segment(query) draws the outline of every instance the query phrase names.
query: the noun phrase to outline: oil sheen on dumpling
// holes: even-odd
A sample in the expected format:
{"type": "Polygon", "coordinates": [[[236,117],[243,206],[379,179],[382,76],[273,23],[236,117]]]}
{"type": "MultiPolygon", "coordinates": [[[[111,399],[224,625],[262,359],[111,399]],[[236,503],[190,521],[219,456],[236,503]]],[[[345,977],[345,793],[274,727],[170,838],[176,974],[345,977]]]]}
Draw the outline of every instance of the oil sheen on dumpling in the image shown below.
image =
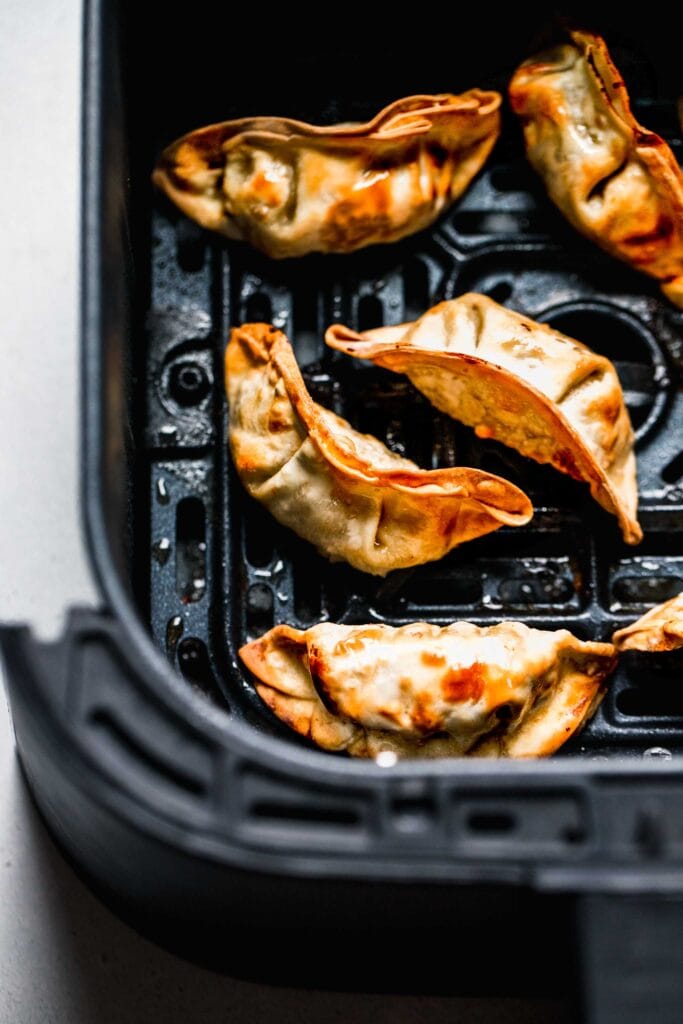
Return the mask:
{"type": "Polygon", "coordinates": [[[550,631],[532,629],[518,622],[504,622],[487,628],[460,621],[444,628],[420,622],[397,628],[385,625],[352,626],[323,623],[303,631],[282,625],[241,648],[239,656],[257,679],[256,688],[267,706],[288,726],[326,750],[345,751],[356,757],[374,757],[386,751],[409,757],[476,756],[525,758],[552,754],[592,716],[604,692],[604,680],[615,665],[613,645],[579,640],[566,630],[550,631]]]}
{"type": "Polygon", "coordinates": [[[648,652],[661,652],[677,650],[683,647],[683,592],[675,597],[653,608],[632,624],[614,633],[613,642],[618,650],[634,650],[648,652]]]}
{"type": "Polygon", "coordinates": [[[178,207],[202,226],[248,242],[273,258],[292,257],[315,251],[344,253],[375,243],[394,241],[428,226],[463,193],[488,156],[500,132],[500,93],[473,89],[461,95],[412,96],[392,103],[367,123],[319,127],[283,118],[256,117],[224,122],[191,132],[170,145],[161,155],[152,179],[178,207]]]}
{"type": "Polygon", "coordinates": [[[357,358],[367,359],[394,372],[403,373],[438,408],[475,429],[479,436],[498,440],[540,463],[549,463],[557,469],[589,484],[594,499],[617,517],[627,544],[640,542],[642,533],[636,517],[638,500],[632,426],[613,363],[573,339],[503,307],[485,296],[471,293],[435,306],[415,322],[357,333],[341,325],[332,325],[325,334],[327,344],[357,358]]]}
{"type": "Polygon", "coordinates": [[[249,493],[266,506],[276,519],[313,544],[332,561],[343,560],[364,571],[382,576],[391,570],[438,559],[459,544],[507,525],[523,525],[534,512],[527,495],[504,479],[476,469],[454,468],[426,471],[394,453],[374,437],[356,432],[346,421],[314,402],[308,393],[290,345],[283,333],[268,324],[247,324],[232,331],[226,354],[226,385],[230,409],[230,444],[236,470],[249,493]]]}
{"type": "Polygon", "coordinates": [[[677,305],[683,307],[683,174],[669,146],[658,135],[643,128],[633,117],[626,87],[601,37],[586,31],[572,31],[567,43],[522,63],[509,84],[512,109],[522,118],[528,158],[544,181],[550,196],[575,228],[616,257],[659,280],[664,293],[677,305]]]}

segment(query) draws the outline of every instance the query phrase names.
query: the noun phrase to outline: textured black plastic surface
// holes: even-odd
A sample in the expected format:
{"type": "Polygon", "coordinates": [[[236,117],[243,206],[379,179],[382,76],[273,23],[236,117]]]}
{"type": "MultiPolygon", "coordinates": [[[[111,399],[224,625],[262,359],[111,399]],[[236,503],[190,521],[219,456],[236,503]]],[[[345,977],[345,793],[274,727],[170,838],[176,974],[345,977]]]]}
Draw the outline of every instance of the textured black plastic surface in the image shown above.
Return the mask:
{"type": "MultiPolygon", "coordinates": [[[[304,744],[263,708],[235,654],[241,643],[284,621],[303,628],[318,621],[403,623],[423,619],[441,624],[464,618],[483,625],[507,618],[546,628],[567,627],[583,638],[604,639],[652,605],[683,590],[683,314],[661,297],[656,284],[606,256],[571,230],[550,203],[522,153],[519,124],[506,113],[503,135],[485,169],[460,202],[434,228],[402,243],[345,256],[275,262],[202,231],[157,194],[149,211],[150,271],[144,370],[138,382],[137,400],[148,409],[140,438],[148,454],[149,531],[138,552],[149,557],[149,613],[154,640],[192,684],[263,732],[304,744]],[[506,529],[460,548],[441,561],[379,579],[327,562],[245,496],[229,462],[222,357],[230,326],[248,320],[269,320],[288,332],[313,397],[425,467],[472,465],[501,474],[525,489],[535,504],[534,520],[523,529],[506,529]],[[438,301],[475,290],[580,339],[616,363],[636,432],[643,544],[624,546],[614,519],[595,506],[586,487],[488,440],[435,411],[403,378],[325,350],[322,340],[326,325],[339,321],[360,329],[412,319],[438,301]]],[[[625,655],[600,710],[586,731],[563,750],[563,755],[664,757],[683,750],[683,700],[679,693],[683,656],[648,657],[625,655]]],[[[615,49],[615,57],[633,88],[636,115],[683,153],[674,99],[657,97],[654,72],[633,42],[615,49]]],[[[267,111],[324,119],[369,116],[386,98],[386,80],[359,99],[352,82],[340,83],[334,102],[296,99],[297,67],[292,68],[294,87],[284,82],[267,111]]],[[[501,88],[523,51],[510,51],[503,73],[481,56],[467,83],[501,88]]],[[[414,67],[403,89],[448,88],[450,76],[414,67]]],[[[186,119],[165,123],[157,145],[201,121],[201,112],[184,109],[186,119]]],[[[253,108],[253,103],[230,95],[221,108],[225,118],[253,108]]]]}
{"type": "Polygon", "coordinates": [[[681,1018],[681,974],[683,967],[681,932],[683,921],[683,901],[680,897],[629,895],[618,898],[596,895],[579,899],[579,941],[580,955],[587,980],[584,993],[585,1024],[640,1024],[645,1021],[655,1021],[659,1024],[678,1024],[681,1018]]]}

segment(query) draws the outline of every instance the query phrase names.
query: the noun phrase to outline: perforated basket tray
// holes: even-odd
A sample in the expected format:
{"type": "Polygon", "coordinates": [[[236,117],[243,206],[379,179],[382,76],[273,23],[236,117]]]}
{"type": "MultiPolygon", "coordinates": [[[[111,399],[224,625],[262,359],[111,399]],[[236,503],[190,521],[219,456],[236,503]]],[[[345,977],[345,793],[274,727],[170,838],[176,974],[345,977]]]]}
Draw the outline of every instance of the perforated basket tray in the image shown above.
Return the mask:
{"type": "MultiPolygon", "coordinates": [[[[583,639],[604,639],[652,605],[683,591],[683,396],[680,391],[683,315],[661,297],[655,284],[604,255],[567,227],[550,203],[522,153],[519,125],[507,114],[502,137],[482,174],[462,199],[434,228],[394,246],[373,248],[347,257],[314,257],[279,264],[208,234],[175,212],[163,197],[155,195],[151,215],[151,271],[144,368],[137,386],[148,411],[140,439],[148,453],[149,531],[140,550],[149,552],[149,614],[155,641],[191,682],[262,731],[302,744],[263,707],[235,654],[240,644],[283,621],[303,628],[322,619],[348,623],[470,620],[482,625],[510,618],[545,628],[567,627],[583,639]],[[245,321],[272,321],[289,335],[313,397],[424,467],[466,465],[484,468],[514,481],[532,497],[536,513],[527,528],[503,530],[460,548],[441,561],[379,579],[324,561],[246,496],[230,465],[221,361],[230,326],[245,321]],[[438,412],[404,379],[324,349],[324,327],[338,321],[360,329],[412,320],[438,301],[476,290],[585,342],[615,362],[636,432],[641,518],[646,538],[638,548],[623,545],[615,520],[596,507],[586,487],[475,434],[438,412]]],[[[680,688],[681,658],[624,656],[604,702],[589,727],[563,750],[563,755],[651,754],[682,749],[683,699],[680,688]]],[[[636,53],[616,47],[618,65],[636,81],[635,115],[682,152],[674,103],[642,94],[643,64],[636,53]]],[[[387,97],[383,87],[362,100],[335,101],[343,117],[370,115],[387,97]]],[[[476,79],[481,86],[506,87],[484,64],[476,79]]],[[[223,116],[238,114],[245,102],[226,102],[223,116]]],[[[429,84],[446,88],[451,77],[443,71],[429,84]]],[[[287,95],[278,97],[277,112],[290,110],[287,95]]],[[[331,111],[324,105],[315,114],[326,120],[331,111]]]]}

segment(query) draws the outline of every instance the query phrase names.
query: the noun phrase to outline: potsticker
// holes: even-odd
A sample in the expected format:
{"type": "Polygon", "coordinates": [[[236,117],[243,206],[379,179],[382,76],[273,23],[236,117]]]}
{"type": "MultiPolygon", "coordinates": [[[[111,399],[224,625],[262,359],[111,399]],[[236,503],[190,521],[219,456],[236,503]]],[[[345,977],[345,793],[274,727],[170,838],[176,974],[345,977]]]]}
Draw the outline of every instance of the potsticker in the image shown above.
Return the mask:
{"type": "Polygon", "coordinates": [[[604,691],[604,680],[616,663],[613,645],[579,640],[566,630],[550,631],[532,629],[516,621],[485,627],[459,622],[443,627],[418,622],[397,628],[385,625],[352,626],[323,623],[301,631],[282,624],[240,649],[240,657],[256,678],[256,690],[267,705],[287,726],[327,750],[346,751],[355,757],[375,757],[385,751],[408,757],[480,756],[525,758],[550,755],[580,729],[596,710],[604,691]]]}
{"type": "Polygon", "coordinates": [[[500,93],[473,89],[461,95],[417,95],[393,102],[367,123],[319,127],[284,118],[258,117],[224,122],[193,131],[168,146],[159,159],[152,179],[182,211],[203,226],[233,239],[244,240],[273,258],[300,256],[309,252],[344,253],[375,243],[391,242],[426,228],[460,196],[483,165],[500,132],[500,93]]]}
{"type": "Polygon", "coordinates": [[[683,308],[683,173],[671,149],[662,138],[640,126],[633,115],[626,86],[601,37],[587,31],[571,31],[567,43],[531,58],[517,68],[509,88],[511,107],[522,119],[528,159],[545,182],[549,195],[574,227],[608,252],[658,280],[665,295],[678,306],[683,308]]]}
{"type": "Polygon", "coordinates": [[[230,410],[229,438],[235,467],[246,490],[266,507],[276,519],[313,544],[332,561],[343,560],[364,571],[382,576],[391,570],[438,559],[459,544],[498,529],[501,525],[520,526],[530,519],[534,510],[527,496],[509,481],[471,467],[423,470],[409,460],[392,452],[375,437],[357,432],[345,420],[314,402],[307,390],[286,335],[267,324],[247,324],[233,330],[226,354],[226,385],[230,410]]]}
{"type": "Polygon", "coordinates": [[[472,293],[437,305],[415,322],[360,332],[335,324],[326,333],[327,345],[404,375],[440,410],[474,428],[478,436],[496,439],[540,463],[548,463],[576,479],[588,483],[593,497],[608,511],[616,515],[627,543],[638,543],[643,535],[636,518],[638,497],[632,427],[616,371],[611,361],[550,327],[506,309],[485,296],[472,293]]]}

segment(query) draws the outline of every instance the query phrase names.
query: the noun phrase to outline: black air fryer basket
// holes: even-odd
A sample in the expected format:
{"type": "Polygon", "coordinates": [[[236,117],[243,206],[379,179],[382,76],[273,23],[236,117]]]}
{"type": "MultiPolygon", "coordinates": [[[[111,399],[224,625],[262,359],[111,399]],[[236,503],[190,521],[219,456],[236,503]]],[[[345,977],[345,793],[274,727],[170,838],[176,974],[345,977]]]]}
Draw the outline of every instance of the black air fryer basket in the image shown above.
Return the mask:
{"type": "MultiPolygon", "coordinates": [[[[348,255],[275,262],[199,229],[151,189],[150,172],[160,148],[186,130],[242,114],[275,113],[323,123],[364,119],[398,96],[479,87],[505,88],[512,70],[542,38],[542,22],[515,13],[470,15],[469,23],[369,36],[348,25],[331,41],[321,29],[316,48],[295,39],[292,29],[245,27],[214,5],[198,3],[179,21],[92,0],[86,26],[83,245],[83,506],[89,549],[101,585],[102,611],[73,610],[61,641],[42,645],[24,628],[4,628],[2,636],[19,755],[40,809],[69,855],[109,900],[162,941],[226,969],[310,983],[399,989],[537,991],[571,986],[577,949],[590,1021],[680,1020],[683,869],[683,657],[625,655],[593,722],[552,760],[528,763],[460,760],[380,766],[320,752],[282,726],[261,704],[235,652],[276,623],[470,621],[483,625],[507,618],[600,640],[683,588],[683,314],[662,298],[655,283],[610,259],[566,226],[523,157],[520,128],[508,111],[494,154],[465,197],[430,230],[400,243],[348,255]],[[471,465],[498,473],[524,488],[536,506],[531,524],[465,545],[441,561],[379,579],[325,561],[244,495],[229,460],[221,359],[231,324],[269,320],[288,333],[313,396],[424,466],[471,465]],[[324,326],[337,321],[360,329],[412,319],[438,301],[476,290],[584,341],[616,363],[636,432],[643,544],[624,547],[616,523],[591,500],[587,488],[474,433],[435,411],[405,380],[324,349],[324,326]],[[394,974],[385,976],[367,964],[379,936],[394,949],[394,974]],[[326,956],[328,929],[349,929],[343,972],[326,956]],[[278,955],[263,959],[264,936],[278,931],[278,955]],[[519,941],[520,921],[531,922],[532,948],[519,941]],[[429,951],[431,969],[421,973],[415,949],[429,951]]],[[[633,21],[600,25],[627,80],[638,118],[683,154],[675,103],[683,78],[670,27],[633,21]]]]}

